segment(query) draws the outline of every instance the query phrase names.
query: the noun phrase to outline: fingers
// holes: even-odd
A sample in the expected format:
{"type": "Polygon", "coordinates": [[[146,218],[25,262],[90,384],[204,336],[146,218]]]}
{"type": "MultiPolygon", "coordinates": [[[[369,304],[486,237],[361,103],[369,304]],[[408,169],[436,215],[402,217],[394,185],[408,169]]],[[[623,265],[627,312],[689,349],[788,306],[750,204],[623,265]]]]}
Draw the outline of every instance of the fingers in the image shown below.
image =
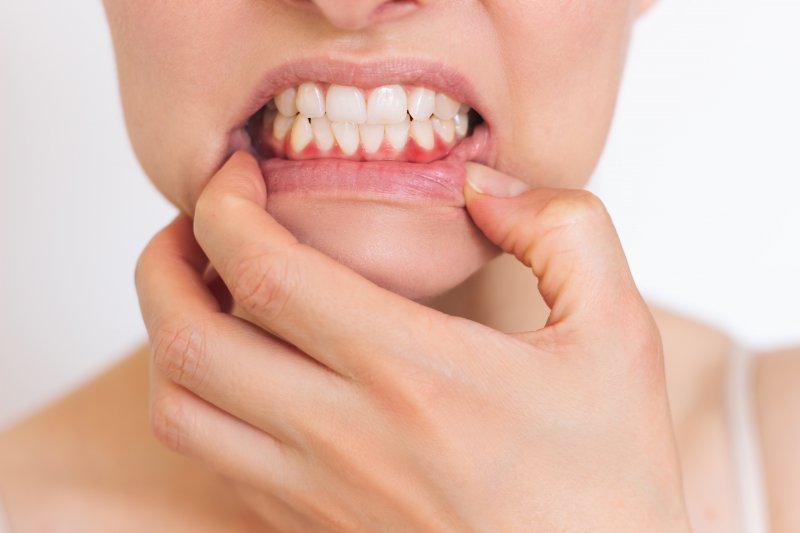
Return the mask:
{"type": "Polygon", "coordinates": [[[243,151],[233,155],[206,187],[197,204],[195,215],[195,234],[198,241],[228,286],[234,298],[262,327],[286,340],[336,372],[350,377],[386,363],[375,359],[375,352],[387,355],[393,350],[399,354],[412,353],[414,338],[407,332],[435,328],[434,312],[378,287],[324,254],[299,242],[266,212],[267,195],[263,177],[254,158],[243,151]]]}
{"type": "Polygon", "coordinates": [[[175,452],[202,460],[222,474],[246,483],[250,482],[278,494],[284,493],[301,484],[296,478],[302,471],[298,464],[303,459],[299,451],[284,445],[278,440],[238,419],[234,418],[156,373],[152,381],[153,390],[151,394],[150,423],[153,434],[160,442],[175,452]]]}
{"type": "Polygon", "coordinates": [[[490,240],[531,268],[539,281],[539,289],[551,312],[547,326],[557,326],[563,331],[570,331],[595,341],[616,330],[628,337],[637,331],[629,331],[643,322],[650,324],[649,313],[636,288],[614,226],[604,206],[593,194],[582,190],[533,189],[520,182],[484,166],[468,163],[468,184],[465,188],[466,205],[474,221],[490,240]]]}
{"type": "Polygon", "coordinates": [[[344,404],[344,387],[341,378],[298,351],[240,319],[223,313],[201,278],[206,259],[194,240],[190,220],[180,217],[155,236],[141,256],[137,269],[137,287],[143,314],[153,349],[153,362],[158,370],[172,380],[222,409],[288,443],[300,445],[309,426],[321,432],[326,425],[310,426],[321,413],[328,415],[327,421],[334,423],[338,405],[344,404]]]}

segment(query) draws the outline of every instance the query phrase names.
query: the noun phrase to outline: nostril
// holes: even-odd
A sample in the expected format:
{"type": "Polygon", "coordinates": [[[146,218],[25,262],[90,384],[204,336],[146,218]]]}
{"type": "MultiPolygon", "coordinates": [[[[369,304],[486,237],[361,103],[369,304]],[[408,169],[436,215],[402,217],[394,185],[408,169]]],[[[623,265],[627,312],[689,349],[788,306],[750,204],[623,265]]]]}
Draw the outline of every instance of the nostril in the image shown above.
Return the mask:
{"type": "Polygon", "coordinates": [[[427,2],[423,0],[307,0],[307,2],[299,2],[295,0],[296,3],[309,3],[314,5],[330,24],[340,29],[352,31],[362,30],[372,24],[397,19],[410,13],[427,2]]]}
{"type": "Polygon", "coordinates": [[[417,0],[389,0],[378,6],[371,14],[371,22],[377,22],[399,18],[406,15],[420,7],[420,2],[417,0]]]}

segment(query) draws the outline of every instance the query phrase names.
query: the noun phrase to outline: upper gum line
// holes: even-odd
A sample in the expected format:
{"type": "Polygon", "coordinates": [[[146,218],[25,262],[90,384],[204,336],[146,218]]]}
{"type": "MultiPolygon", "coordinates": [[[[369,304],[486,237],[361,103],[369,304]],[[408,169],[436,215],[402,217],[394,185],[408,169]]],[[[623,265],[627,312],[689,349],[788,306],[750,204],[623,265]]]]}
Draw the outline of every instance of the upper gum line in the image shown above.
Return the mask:
{"type": "Polygon", "coordinates": [[[314,140],[323,153],[337,148],[346,156],[352,156],[359,148],[368,154],[377,152],[382,145],[384,155],[401,151],[407,142],[413,141],[421,150],[432,150],[435,144],[434,133],[443,145],[452,147],[455,141],[467,135],[470,108],[446,94],[423,86],[388,84],[369,89],[316,82],[305,82],[295,86],[284,89],[266,104],[263,124],[273,140],[299,154],[314,140]],[[354,128],[359,132],[357,140],[345,130],[354,128]],[[332,134],[324,132],[332,128],[332,134]],[[382,130],[378,136],[377,127],[382,130]]]}

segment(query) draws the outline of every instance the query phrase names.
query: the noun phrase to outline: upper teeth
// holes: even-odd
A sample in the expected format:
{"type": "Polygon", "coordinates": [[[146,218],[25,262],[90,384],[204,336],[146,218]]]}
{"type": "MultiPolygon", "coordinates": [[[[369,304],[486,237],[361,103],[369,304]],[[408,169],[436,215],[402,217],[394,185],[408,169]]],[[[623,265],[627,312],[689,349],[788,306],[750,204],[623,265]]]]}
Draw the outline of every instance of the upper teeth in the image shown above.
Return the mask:
{"type": "Polygon", "coordinates": [[[300,152],[314,140],[321,151],[329,150],[335,142],[345,154],[353,154],[360,144],[367,153],[376,152],[386,138],[391,149],[400,150],[406,145],[410,136],[420,148],[431,150],[434,145],[434,133],[446,143],[452,143],[456,137],[463,138],[467,135],[469,107],[442,93],[423,87],[405,87],[396,84],[380,86],[365,92],[353,86],[330,85],[326,89],[321,84],[307,82],[280,92],[268,107],[277,111],[271,124],[266,124],[273,116],[269,113],[264,125],[271,127],[274,138],[281,142],[291,131],[290,146],[293,151],[300,152]]]}

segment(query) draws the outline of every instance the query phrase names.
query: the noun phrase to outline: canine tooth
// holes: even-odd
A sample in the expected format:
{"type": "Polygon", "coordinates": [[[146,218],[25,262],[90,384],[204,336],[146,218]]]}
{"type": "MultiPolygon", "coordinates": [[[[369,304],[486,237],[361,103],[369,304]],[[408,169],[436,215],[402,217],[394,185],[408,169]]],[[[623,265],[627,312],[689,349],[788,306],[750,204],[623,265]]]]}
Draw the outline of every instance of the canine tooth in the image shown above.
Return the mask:
{"type": "Polygon", "coordinates": [[[351,122],[331,122],[331,128],[334,136],[339,147],[345,155],[351,155],[355,153],[359,144],[359,135],[358,126],[351,122]]]}
{"type": "Polygon", "coordinates": [[[453,120],[441,120],[434,117],[431,121],[433,128],[436,133],[441,139],[447,143],[451,142],[455,136],[455,125],[453,120]]]}
{"type": "Polygon", "coordinates": [[[340,122],[341,123],[347,122],[360,124],[365,122],[367,117],[366,105],[363,93],[358,88],[349,86],[331,85],[328,89],[326,97],[326,110],[328,118],[332,123],[340,122]]]}
{"type": "Polygon", "coordinates": [[[415,87],[409,92],[408,99],[408,105],[409,113],[414,120],[428,120],[433,113],[435,108],[435,93],[431,90],[420,87],[415,87]]]}
{"type": "Polygon", "coordinates": [[[325,101],[321,90],[316,83],[307,83],[300,84],[297,92],[296,101],[297,108],[300,114],[312,118],[317,118],[322,117],[325,113],[325,101]]]}
{"type": "Polygon", "coordinates": [[[459,114],[468,114],[471,109],[469,105],[462,103],[459,108],[458,113],[459,114]]]}
{"type": "Polygon", "coordinates": [[[434,147],[434,134],[433,127],[430,120],[414,120],[411,122],[410,133],[411,136],[422,149],[429,150],[434,147]]]}
{"type": "Polygon", "coordinates": [[[275,117],[273,124],[273,136],[279,141],[283,141],[286,135],[292,127],[294,121],[294,117],[287,116],[282,114],[283,113],[278,113],[275,117]]]}
{"type": "Polygon", "coordinates": [[[334,145],[334,138],[329,120],[325,116],[311,119],[311,126],[317,146],[320,150],[325,151],[329,150],[334,145]]]}
{"type": "Polygon", "coordinates": [[[384,132],[384,124],[363,124],[359,126],[361,141],[366,153],[373,153],[377,152],[383,142],[384,132]]]}
{"type": "Polygon", "coordinates": [[[313,140],[313,132],[308,117],[299,114],[294,121],[291,132],[291,136],[290,143],[292,150],[299,153],[313,140]]]}
{"type": "Polygon", "coordinates": [[[407,116],[406,119],[402,122],[385,126],[385,135],[391,146],[396,150],[400,150],[404,148],[408,141],[409,131],[411,123],[407,116]]]}
{"type": "Polygon", "coordinates": [[[296,91],[292,86],[291,88],[286,89],[275,97],[275,103],[279,112],[284,116],[293,117],[298,111],[296,104],[296,91]]]}
{"type": "Polygon", "coordinates": [[[407,96],[403,87],[399,85],[390,85],[374,88],[369,95],[367,105],[367,124],[392,124],[401,122],[405,119],[407,112],[407,96]]]}
{"type": "Polygon", "coordinates": [[[434,113],[436,117],[445,120],[451,120],[458,112],[461,104],[443,93],[437,93],[435,101],[435,108],[434,113]]]}
{"type": "Polygon", "coordinates": [[[458,113],[453,119],[454,124],[455,128],[455,133],[460,137],[464,137],[467,135],[469,124],[469,118],[467,114],[463,113],[458,113]]]}
{"type": "Polygon", "coordinates": [[[277,110],[277,107],[274,98],[272,98],[267,102],[265,106],[267,110],[273,111],[277,110]]]}

